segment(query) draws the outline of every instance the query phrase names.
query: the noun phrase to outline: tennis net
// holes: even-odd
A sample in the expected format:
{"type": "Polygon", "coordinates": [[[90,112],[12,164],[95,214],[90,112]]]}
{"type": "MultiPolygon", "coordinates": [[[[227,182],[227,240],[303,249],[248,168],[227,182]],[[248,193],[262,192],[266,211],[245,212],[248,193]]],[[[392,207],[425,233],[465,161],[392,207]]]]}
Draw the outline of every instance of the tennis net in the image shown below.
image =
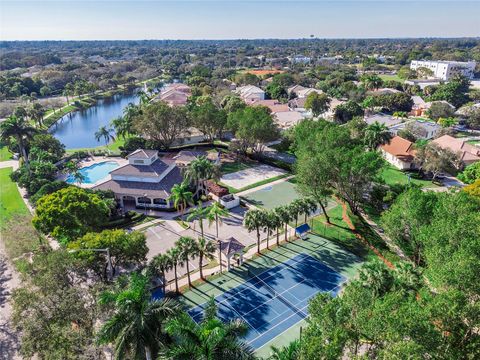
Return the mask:
{"type": "Polygon", "coordinates": [[[264,286],[273,296],[277,298],[281,301],[286,305],[296,312],[300,314],[304,317],[307,317],[307,314],[294,305],[276,291],[269,285],[259,277],[253,273],[250,269],[246,269],[250,277],[254,278],[264,286]]]}

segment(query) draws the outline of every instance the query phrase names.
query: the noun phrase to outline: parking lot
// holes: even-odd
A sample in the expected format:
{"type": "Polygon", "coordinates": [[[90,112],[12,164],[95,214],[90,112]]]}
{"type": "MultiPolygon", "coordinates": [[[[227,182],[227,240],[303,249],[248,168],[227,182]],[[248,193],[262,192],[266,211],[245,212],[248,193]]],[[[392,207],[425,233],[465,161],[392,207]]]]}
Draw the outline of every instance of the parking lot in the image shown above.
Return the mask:
{"type": "MultiPolygon", "coordinates": [[[[190,229],[185,229],[173,220],[165,221],[158,225],[147,228],[145,232],[147,239],[147,245],[149,249],[147,257],[150,261],[155,255],[167,253],[168,249],[173,248],[176,241],[182,236],[189,236],[197,239],[200,235],[200,227],[198,221],[192,222],[190,229]]],[[[256,232],[249,233],[242,225],[244,213],[248,210],[243,207],[238,207],[231,210],[229,216],[222,218],[222,222],[219,225],[219,239],[224,240],[232,236],[234,237],[247,247],[256,243],[256,232]]],[[[210,224],[204,219],[204,236],[209,239],[216,240],[216,227],[215,222],[210,224]]],[[[198,270],[199,264],[197,259],[192,259],[189,264],[191,271],[198,270]]],[[[177,273],[180,277],[186,274],[186,266],[178,266],[177,273]]],[[[172,270],[166,275],[169,282],[175,278],[172,270]]],[[[261,239],[266,239],[266,233],[261,230],[261,239]]]]}

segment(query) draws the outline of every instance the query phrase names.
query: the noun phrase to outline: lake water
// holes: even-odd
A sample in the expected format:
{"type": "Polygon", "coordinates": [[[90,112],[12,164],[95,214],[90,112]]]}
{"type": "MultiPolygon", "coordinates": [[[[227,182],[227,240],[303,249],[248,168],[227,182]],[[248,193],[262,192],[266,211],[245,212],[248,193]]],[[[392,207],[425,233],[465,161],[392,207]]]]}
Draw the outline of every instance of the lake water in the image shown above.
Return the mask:
{"type": "Polygon", "coordinates": [[[99,100],[95,106],[68,114],[63,117],[55,124],[50,128],[50,132],[64,144],[67,149],[89,148],[104,145],[104,141],[97,142],[94,135],[100,127],[105,126],[110,127],[110,121],[115,118],[123,114],[123,109],[130,103],[138,104],[139,100],[135,94],[132,93],[128,94],[118,94],[108,98],[99,100]]]}

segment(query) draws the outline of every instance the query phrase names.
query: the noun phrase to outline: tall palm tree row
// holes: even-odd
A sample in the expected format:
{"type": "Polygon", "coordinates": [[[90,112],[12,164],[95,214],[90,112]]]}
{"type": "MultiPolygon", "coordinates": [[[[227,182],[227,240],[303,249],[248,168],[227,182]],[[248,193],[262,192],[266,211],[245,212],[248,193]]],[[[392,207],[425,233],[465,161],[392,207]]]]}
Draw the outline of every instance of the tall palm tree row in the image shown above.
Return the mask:
{"type": "Polygon", "coordinates": [[[307,221],[308,215],[316,211],[319,205],[311,198],[302,198],[294,201],[288,205],[280,206],[270,211],[266,210],[252,209],[245,214],[244,221],[244,225],[248,231],[256,231],[257,239],[257,252],[260,253],[260,230],[264,230],[267,235],[267,249],[269,245],[269,238],[274,229],[276,232],[276,242],[279,246],[279,236],[280,228],[284,227],[285,241],[288,241],[288,224],[295,219],[295,228],[298,224],[298,216],[303,213],[305,217],[305,224],[307,221]]]}
{"type": "Polygon", "coordinates": [[[150,262],[148,267],[151,274],[161,277],[164,294],[167,282],[166,275],[168,271],[173,270],[175,282],[175,288],[177,293],[179,292],[178,279],[178,274],[177,270],[179,266],[185,265],[189,284],[191,287],[190,268],[189,261],[198,257],[199,261],[200,278],[204,280],[203,267],[205,260],[212,260],[215,254],[217,247],[215,242],[201,237],[196,241],[190,237],[180,237],[173,248],[169,249],[166,254],[160,254],[154,257],[150,262]]]}

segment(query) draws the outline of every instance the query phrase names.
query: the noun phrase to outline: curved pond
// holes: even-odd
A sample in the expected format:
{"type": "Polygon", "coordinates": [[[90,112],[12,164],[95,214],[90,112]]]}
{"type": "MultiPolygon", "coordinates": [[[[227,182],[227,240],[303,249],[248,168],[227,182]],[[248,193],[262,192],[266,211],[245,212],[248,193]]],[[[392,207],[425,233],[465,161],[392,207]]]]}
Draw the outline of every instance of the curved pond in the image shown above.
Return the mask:
{"type": "Polygon", "coordinates": [[[89,108],[78,111],[65,115],[50,128],[50,132],[64,144],[67,149],[71,149],[90,148],[104,145],[104,141],[97,142],[94,135],[102,125],[110,127],[110,121],[115,118],[123,114],[123,109],[130,103],[138,104],[139,100],[137,96],[133,93],[127,94],[118,94],[111,97],[99,100],[97,104],[89,108]]]}

